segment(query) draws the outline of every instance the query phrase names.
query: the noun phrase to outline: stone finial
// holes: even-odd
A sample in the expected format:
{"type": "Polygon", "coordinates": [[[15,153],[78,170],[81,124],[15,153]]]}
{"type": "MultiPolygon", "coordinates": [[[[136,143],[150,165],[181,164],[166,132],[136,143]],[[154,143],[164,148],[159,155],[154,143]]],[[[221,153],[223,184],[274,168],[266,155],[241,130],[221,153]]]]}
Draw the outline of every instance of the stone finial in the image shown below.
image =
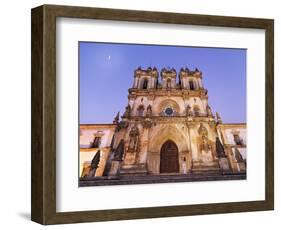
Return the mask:
{"type": "Polygon", "coordinates": [[[164,78],[176,78],[177,73],[175,69],[176,68],[172,68],[172,70],[169,66],[168,68],[163,68],[161,71],[161,77],[164,78]]]}
{"type": "Polygon", "coordinates": [[[118,112],[114,119],[113,123],[116,124],[118,124],[120,115],[120,112],[118,112]]]}
{"type": "Polygon", "coordinates": [[[222,122],[222,120],[219,114],[218,113],[217,111],[216,114],[216,119],[218,124],[221,124],[222,122]]]}
{"type": "Polygon", "coordinates": [[[181,79],[183,77],[187,77],[189,72],[187,68],[183,69],[185,68],[181,68],[178,75],[179,75],[179,79],[181,79]]]}
{"type": "Polygon", "coordinates": [[[223,145],[222,144],[220,141],[220,140],[217,136],[216,138],[216,149],[217,157],[219,158],[226,157],[223,145]]]}
{"type": "Polygon", "coordinates": [[[207,116],[213,116],[213,114],[210,106],[208,104],[206,108],[207,114],[207,116]]]}
{"type": "Polygon", "coordinates": [[[98,165],[100,161],[100,158],[101,154],[99,149],[93,158],[91,162],[91,170],[98,168],[98,165]]]}

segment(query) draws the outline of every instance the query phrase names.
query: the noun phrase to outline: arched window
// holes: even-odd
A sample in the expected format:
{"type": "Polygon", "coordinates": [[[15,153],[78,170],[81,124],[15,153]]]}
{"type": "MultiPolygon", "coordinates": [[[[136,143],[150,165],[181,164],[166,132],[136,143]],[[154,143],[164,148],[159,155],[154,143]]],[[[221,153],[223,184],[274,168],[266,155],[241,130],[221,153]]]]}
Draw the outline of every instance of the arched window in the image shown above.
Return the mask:
{"type": "Polygon", "coordinates": [[[91,144],[91,148],[99,148],[100,146],[101,141],[101,137],[95,137],[93,142],[91,144]]]}
{"type": "Polygon", "coordinates": [[[148,87],[148,80],[146,79],[143,80],[142,89],[147,89],[148,87]]]}
{"type": "Polygon", "coordinates": [[[194,82],[193,81],[189,81],[190,90],[194,90],[195,88],[194,82]]]}
{"type": "Polygon", "coordinates": [[[144,107],[141,105],[140,105],[137,110],[138,112],[138,116],[143,116],[144,112],[144,107]]]}
{"type": "Polygon", "coordinates": [[[167,83],[166,87],[169,88],[171,88],[171,79],[167,79],[167,83]]]}
{"type": "Polygon", "coordinates": [[[235,144],[238,145],[243,145],[243,143],[239,135],[238,134],[234,134],[233,136],[235,144]]]}

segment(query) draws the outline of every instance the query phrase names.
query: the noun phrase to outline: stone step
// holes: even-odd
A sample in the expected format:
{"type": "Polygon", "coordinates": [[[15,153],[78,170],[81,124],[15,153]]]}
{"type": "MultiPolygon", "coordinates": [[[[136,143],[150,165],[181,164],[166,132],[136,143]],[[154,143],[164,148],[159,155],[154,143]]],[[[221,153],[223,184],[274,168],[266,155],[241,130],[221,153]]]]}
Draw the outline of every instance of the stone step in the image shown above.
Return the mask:
{"type": "Polygon", "coordinates": [[[157,175],[135,176],[129,176],[115,177],[108,180],[108,177],[90,178],[81,178],[79,182],[79,186],[83,187],[84,186],[92,186],[115,185],[138,184],[164,183],[183,182],[207,181],[232,180],[237,180],[246,179],[246,173],[241,173],[219,174],[211,173],[207,174],[206,172],[203,174],[189,174],[183,175],[185,174],[169,175],[157,175]]]}

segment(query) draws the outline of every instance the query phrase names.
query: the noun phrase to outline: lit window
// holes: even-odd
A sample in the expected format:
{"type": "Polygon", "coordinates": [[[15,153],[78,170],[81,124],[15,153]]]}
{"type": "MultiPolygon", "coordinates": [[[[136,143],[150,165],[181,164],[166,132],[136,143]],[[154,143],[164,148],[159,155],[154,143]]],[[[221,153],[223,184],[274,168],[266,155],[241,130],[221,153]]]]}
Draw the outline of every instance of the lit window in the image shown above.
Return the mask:
{"type": "Polygon", "coordinates": [[[234,134],[233,136],[235,144],[238,145],[243,145],[242,141],[239,136],[238,134],[234,134]]]}
{"type": "Polygon", "coordinates": [[[100,146],[101,141],[101,137],[95,137],[95,138],[91,146],[91,148],[99,148],[100,146]]]}

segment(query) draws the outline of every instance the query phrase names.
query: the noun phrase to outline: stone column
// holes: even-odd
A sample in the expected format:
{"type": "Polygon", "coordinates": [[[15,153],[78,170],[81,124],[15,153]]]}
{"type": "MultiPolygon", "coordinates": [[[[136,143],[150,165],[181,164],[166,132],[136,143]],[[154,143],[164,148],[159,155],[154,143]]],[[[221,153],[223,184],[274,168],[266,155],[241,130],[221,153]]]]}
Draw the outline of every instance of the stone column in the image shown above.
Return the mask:
{"type": "Polygon", "coordinates": [[[187,89],[188,89],[188,80],[186,78],[182,78],[182,83],[184,88],[187,89]]]}
{"type": "Polygon", "coordinates": [[[133,88],[138,88],[139,77],[135,77],[134,80],[133,88]]]}
{"type": "Polygon", "coordinates": [[[187,122],[188,134],[188,145],[189,151],[188,164],[188,168],[189,172],[192,172],[193,166],[193,153],[192,149],[191,138],[190,126],[187,122]]]}
{"type": "Polygon", "coordinates": [[[175,88],[176,86],[176,79],[172,79],[171,82],[171,88],[175,88]]]}
{"type": "Polygon", "coordinates": [[[185,87],[186,89],[190,89],[190,87],[189,80],[187,78],[185,82],[185,87]]]}
{"type": "Polygon", "coordinates": [[[148,88],[151,89],[149,88],[154,88],[154,79],[156,78],[152,77],[149,77],[149,83],[150,83],[148,88]]]}
{"type": "Polygon", "coordinates": [[[200,78],[198,78],[199,87],[201,88],[205,88],[203,86],[202,79],[200,78]]]}
{"type": "Polygon", "coordinates": [[[166,84],[167,84],[165,79],[163,79],[162,82],[162,88],[166,88],[166,84]]]}

